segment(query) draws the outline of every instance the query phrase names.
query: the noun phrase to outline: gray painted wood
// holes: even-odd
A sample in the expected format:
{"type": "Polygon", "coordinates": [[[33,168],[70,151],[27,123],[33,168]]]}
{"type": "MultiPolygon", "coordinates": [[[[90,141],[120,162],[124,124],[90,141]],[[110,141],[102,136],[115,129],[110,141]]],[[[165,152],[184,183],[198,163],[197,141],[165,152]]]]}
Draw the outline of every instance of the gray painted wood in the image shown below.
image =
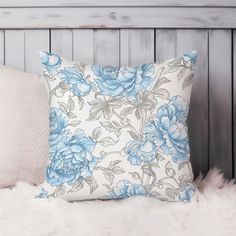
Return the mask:
{"type": "Polygon", "coordinates": [[[176,30],[173,30],[165,29],[163,30],[156,30],[156,61],[162,61],[167,59],[172,58],[176,56],[176,51],[177,35],[176,30]]]}
{"type": "Polygon", "coordinates": [[[58,6],[62,7],[69,6],[236,6],[236,2],[233,0],[197,0],[199,1],[193,0],[145,0],[147,1],[139,0],[134,1],[132,0],[99,0],[101,1],[95,0],[78,0],[74,1],[62,0],[49,0],[45,1],[37,0],[23,0],[19,1],[13,0],[1,0],[0,7],[29,7],[36,6],[40,7],[47,6],[58,6]]]}
{"type": "Polygon", "coordinates": [[[51,30],[51,51],[67,59],[69,59],[85,63],[93,63],[94,51],[93,49],[94,45],[94,38],[93,34],[94,34],[92,29],[72,29],[74,30],[66,29],[57,29],[55,30],[51,30]]]}
{"type": "Polygon", "coordinates": [[[209,126],[209,161],[210,167],[216,166],[222,169],[227,177],[232,177],[232,91],[232,74],[231,67],[232,69],[231,52],[231,30],[211,30],[209,36],[209,106],[209,117],[210,121],[209,126]]]}
{"type": "Polygon", "coordinates": [[[51,30],[51,52],[55,53],[61,56],[62,57],[69,59],[73,59],[73,37],[72,30],[51,30]]]}
{"type": "Polygon", "coordinates": [[[180,55],[186,52],[193,50],[197,50],[198,56],[196,68],[196,72],[194,76],[194,82],[192,92],[189,115],[188,119],[189,131],[190,143],[191,159],[195,175],[199,175],[199,171],[206,175],[208,168],[208,105],[208,30],[177,30],[177,55],[180,55]]]}
{"type": "Polygon", "coordinates": [[[39,51],[44,50],[49,51],[49,30],[26,30],[25,33],[24,47],[25,55],[25,71],[33,73],[36,73],[40,75],[42,74],[42,70],[39,55],[39,51]]]}
{"type": "Polygon", "coordinates": [[[94,31],[91,29],[83,29],[77,30],[73,30],[73,59],[80,62],[84,63],[91,64],[93,63],[94,55],[94,31]]]}
{"type": "Polygon", "coordinates": [[[18,69],[22,71],[24,71],[25,67],[25,59],[24,40],[24,34],[25,34],[24,30],[6,30],[5,33],[5,65],[10,66],[16,69],[18,69]]]}
{"type": "Polygon", "coordinates": [[[4,31],[2,30],[0,30],[0,65],[6,64],[5,63],[4,56],[5,52],[4,45],[4,31]]]}
{"type": "Polygon", "coordinates": [[[119,64],[119,30],[95,30],[94,33],[94,63],[96,64],[105,65],[109,65],[118,66],[119,64]]]}
{"type": "Polygon", "coordinates": [[[119,65],[119,30],[101,30],[97,31],[81,29],[82,30],[71,30],[69,29],[61,30],[55,29],[57,30],[51,30],[51,51],[58,54],[63,57],[68,59],[72,59],[78,61],[86,63],[93,63],[104,64],[119,65]]]}
{"type": "Polygon", "coordinates": [[[234,30],[233,33],[233,142],[234,140],[233,145],[234,145],[233,150],[234,157],[233,158],[233,167],[234,177],[236,177],[236,30],[234,30]]]}
{"type": "Polygon", "coordinates": [[[55,8],[0,8],[0,28],[10,28],[14,29],[19,28],[236,28],[236,8],[230,7],[225,8],[215,7],[196,8],[192,7],[136,7],[135,9],[131,7],[80,7],[82,8],[70,7],[65,8],[61,7],[55,8]]]}
{"type": "Polygon", "coordinates": [[[40,74],[42,74],[38,51],[42,50],[49,50],[49,30],[5,30],[5,64],[14,68],[24,71],[40,74]]]}
{"type": "Polygon", "coordinates": [[[144,30],[138,29],[139,30],[133,29],[124,29],[120,31],[120,64],[123,65],[135,66],[146,63],[153,63],[154,61],[154,30],[152,29],[142,29],[144,30]]]}

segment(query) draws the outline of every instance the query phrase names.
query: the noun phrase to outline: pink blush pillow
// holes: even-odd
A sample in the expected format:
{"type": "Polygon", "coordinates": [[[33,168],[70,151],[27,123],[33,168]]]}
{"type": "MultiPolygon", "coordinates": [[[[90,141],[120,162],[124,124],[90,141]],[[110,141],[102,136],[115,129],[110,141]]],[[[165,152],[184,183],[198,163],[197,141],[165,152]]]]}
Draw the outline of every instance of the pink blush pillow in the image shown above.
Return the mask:
{"type": "Polygon", "coordinates": [[[4,66],[0,66],[0,187],[14,186],[17,181],[24,181],[36,184],[43,182],[44,176],[44,171],[48,157],[48,98],[46,89],[43,81],[36,75],[21,72],[8,68],[4,66]]]}

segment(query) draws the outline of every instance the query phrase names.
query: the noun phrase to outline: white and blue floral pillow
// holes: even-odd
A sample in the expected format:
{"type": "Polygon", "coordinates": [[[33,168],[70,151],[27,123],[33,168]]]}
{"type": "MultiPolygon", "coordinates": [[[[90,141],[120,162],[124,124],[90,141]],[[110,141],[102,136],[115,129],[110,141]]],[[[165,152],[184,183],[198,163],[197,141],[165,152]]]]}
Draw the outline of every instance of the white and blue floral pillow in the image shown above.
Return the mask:
{"type": "Polygon", "coordinates": [[[178,201],[189,201],[194,193],[193,176],[191,165],[189,161],[189,145],[186,121],[188,113],[194,67],[196,60],[196,51],[184,55],[158,64],[146,64],[136,67],[120,67],[89,65],[68,61],[54,54],[42,51],[40,55],[43,66],[44,76],[49,88],[50,114],[50,133],[49,137],[50,151],[50,157],[46,171],[46,182],[42,185],[41,192],[35,197],[42,198],[62,197],[67,200],[104,199],[118,199],[125,198],[135,195],[144,195],[163,200],[178,201]]]}

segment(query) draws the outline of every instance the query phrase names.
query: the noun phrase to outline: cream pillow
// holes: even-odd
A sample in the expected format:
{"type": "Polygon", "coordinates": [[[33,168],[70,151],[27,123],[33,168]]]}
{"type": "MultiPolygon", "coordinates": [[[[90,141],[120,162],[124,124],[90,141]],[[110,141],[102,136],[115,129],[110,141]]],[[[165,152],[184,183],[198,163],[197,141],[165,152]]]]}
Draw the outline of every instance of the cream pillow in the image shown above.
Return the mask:
{"type": "Polygon", "coordinates": [[[21,72],[4,66],[0,66],[0,187],[5,187],[14,185],[17,181],[21,180],[35,184],[39,184],[43,181],[44,171],[48,157],[48,98],[44,83],[38,76],[31,74],[21,72]]]}

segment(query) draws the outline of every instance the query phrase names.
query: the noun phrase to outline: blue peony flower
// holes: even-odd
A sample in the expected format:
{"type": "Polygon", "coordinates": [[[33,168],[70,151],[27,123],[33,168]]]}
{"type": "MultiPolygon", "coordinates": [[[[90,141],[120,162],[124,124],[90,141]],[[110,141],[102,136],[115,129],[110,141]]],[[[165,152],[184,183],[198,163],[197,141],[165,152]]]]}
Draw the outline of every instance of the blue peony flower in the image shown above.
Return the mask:
{"type": "Polygon", "coordinates": [[[98,66],[96,65],[92,67],[92,70],[97,77],[99,78],[94,81],[97,83],[100,90],[101,94],[111,96],[117,96],[122,94],[123,92],[123,88],[119,80],[118,79],[119,73],[119,69],[118,67],[106,66],[98,66]]]}
{"type": "Polygon", "coordinates": [[[108,96],[128,96],[135,97],[138,91],[146,89],[150,85],[152,81],[155,70],[153,64],[145,64],[136,68],[128,67],[113,67],[109,66],[105,67],[99,66],[93,66],[92,69],[94,73],[97,77],[96,82],[97,83],[101,93],[108,96]]]}
{"type": "Polygon", "coordinates": [[[99,159],[92,154],[95,147],[95,142],[91,139],[85,136],[85,135],[81,129],[77,133],[71,136],[65,136],[60,146],[56,151],[52,153],[50,158],[51,162],[47,168],[47,172],[46,174],[48,183],[54,186],[58,186],[66,183],[70,185],[74,183],[78,180],[82,180],[87,177],[92,175],[92,173],[99,159]]]}
{"type": "Polygon", "coordinates": [[[133,184],[126,180],[122,180],[117,183],[116,187],[113,187],[111,192],[109,192],[109,197],[112,199],[122,199],[127,198],[131,196],[140,195],[146,195],[146,191],[144,187],[140,184],[133,184]]]}
{"type": "Polygon", "coordinates": [[[184,123],[186,121],[189,109],[189,102],[182,97],[180,96],[173,96],[168,105],[171,112],[173,111],[173,113],[178,121],[184,123]]]}
{"type": "Polygon", "coordinates": [[[186,186],[184,189],[183,188],[179,194],[179,199],[182,201],[190,201],[192,198],[195,191],[193,186],[191,185],[186,186]]]}
{"type": "Polygon", "coordinates": [[[174,162],[179,163],[186,161],[189,155],[189,144],[187,131],[187,127],[185,123],[187,117],[188,109],[188,104],[181,96],[173,97],[169,103],[161,106],[158,110],[156,120],[148,123],[144,129],[144,133],[149,141],[150,140],[155,142],[156,146],[160,148],[165,155],[171,155],[174,162]]]}
{"type": "Polygon", "coordinates": [[[89,94],[91,90],[91,86],[88,81],[84,78],[84,75],[80,70],[73,67],[69,67],[61,70],[60,71],[59,76],[64,82],[66,85],[67,83],[70,88],[70,89],[74,95],[79,96],[85,96],[89,94]]]}
{"type": "Polygon", "coordinates": [[[125,153],[129,155],[128,157],[128,161],[133,165],[137,165],[136,166],[143,164],[141,163],[148,163],[152,162],[155,158],[157,149],[155,143],[150,141],[144,140],[133,140],[128,143],[124,150],[125,153]]]}
{"type": "Polygon", "coordinates": [[[40,51],[39,54],[41,59],[41,63],[46,67],[49,72],[53,70],[55,70],[59,68],[60,68],[61,64],[61,60],[62,61],[60,57],[54,54],[44,51],[40,51]]]}
{"type": "Polygon", "coordinates": [[[183,56],[183,57],[185,61],[189,61],[190,60],[192,64],[194,64],[195,66],[197,59],[197,52],[195,51],[190,51],[192,52],[185,53],[183,56]]]}
{"type": "Polygon", "coordinates": [[[118,78],[119,74],[119,67],[108,66],[104,66],[94,65],[92,66],[92,70],[96,76],[105,80],[109,80],[112,79],[116,80],[118,78]]]}
{"type": "Polygon", "coordinates": [[[53,150],[55,146],[57,146],[58,143],[62,141],[63,137],[63,134],[68,124],[66,115],[59,109],[57,108],[53,108],[53,106],[50,110],[49,120],[51,121],[49,123],[50,127],[50,131],[49,140],[50,148],[53,150]]]}

